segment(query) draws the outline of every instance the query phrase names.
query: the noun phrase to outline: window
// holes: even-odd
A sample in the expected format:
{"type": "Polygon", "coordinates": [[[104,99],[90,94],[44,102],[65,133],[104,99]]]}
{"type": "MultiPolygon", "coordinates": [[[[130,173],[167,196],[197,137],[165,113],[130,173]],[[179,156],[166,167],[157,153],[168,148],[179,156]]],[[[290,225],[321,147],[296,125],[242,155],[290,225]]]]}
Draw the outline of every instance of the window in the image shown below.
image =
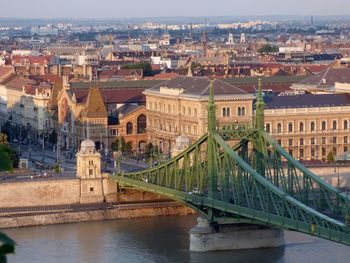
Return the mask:
{"type": "Polygon", "coordinates": [[[333,144],[337,143],[337,137],[333,136],[332,138],[332,142],[333,144]]]}
{"type": "Polygon", "coordinates": [[[314,145],[315,143],[315,138],[311,138],[311,145],[314,145]]]}
{"type": "Polygon", "coordinates": [[[294,150],[290,149],[288,151],[291,156],[293,156],[293,151],[294,150]]]}
{"type": "Polygon", "coordinates": [[[288,141],[288,145],[291,146],[293,145],[293,139],[289,139],[288,141]]]}
{"type": "Polygon", "coordinates": [[[314,157],[315,155],[315,149],[313,147],[311,150],[311,156],[314,157]]]}
{"type": "MultiPolygon", "coordinates": [[[[196,118],[197,114],[197,109],[195,107],[194,111],[194,115],[196,118]]],[[[175,110],[174,111],[175,113],[175,110]]]]}
{"type": "Polygon", "coordinates": [[[304,139],[302,138],[300,138],[300,146],[304,145],[304,139]]]}
{"type": "Polygon", "coordinates": [[[281,139],[278,139],[277,142],[280,146],[281,144],[281,139]]]}
{"type": "Polygon", "coordinates": [[[93,174],[93,169],[89,169],[89,176],[92,176],[93,174]]]}
{"type": "Polygon", "coordinates": [[[325,156],[326,154],[326,148],[323,147],[322,150],[322,156],[325,156]]]}
{"type": "Polygon", "coordinates": [[[143,114],[141,114],[137,119],[137,133],[140,134],[144,134],[146,131],[146,116],[143,114]]]}
{"type": "Polygon", "coordinates": [[[333,154],[334,156],[337,155],[337,148],[335,147],[333,147],[333,154]]]}
{"type": "Polygon", "coordinates": [[[346,129],[348,129],[348,122],[346,119],[343,124],[343,128],[346,129]]]}
{"type": "Polygon", "coordinates": [[[333,123],[332,128],[333,126],[333,130],[336,130],[337,128],[337,121],[334,120],[333,123]]]}
{"type": "Polygon", "coordinates": [[[93,165],[93,161],[91,159],[89,162],[89,165],[93,165]]]}
{"type": "Polygon", "coordinates": [[[302,158],[304,157],[304,149],[301,149],[299,150],[300,158],[302,158]]]}
{"type": "Polygon", "coordinates": [[[268,124],[270,123],[266,124],[266,129],[265,127],[266,132],[270,133],[270,124],[268,124]]]}
{"type": "Polygon", "coordinates": [[[229,107],[227,107],[226,112],[227,117],[230,117],[231,115],[231,111],[229,107]]]}
{"type": "Polygon", "coordinates": [[[237,111],[237,115],[240,116],[242,115],[242,111],[241,107],[238,107],[237,111]]]}
{"type": "Polygon", "coordinates": [[[302,132],[304,131],[304,123],[302,122],[300,122],[299,127],[299,131],[302,132]]]}
{"type": "Polygon", "coordinates": [[[242,107],[242,116],[245,116],[245,107],[242,107]]]}
{"type": "Polygon", "coordinates": [[[133,134],[133,124],[130,122],[129,121],[126,125],[126,134],[129,134],[127,135],[132,134],[133,134]]]}
{"type": "Polygon", "coordinates": [[[188,116],[191,116],[192,114],[191,108],[189,106],[188,108],[188,116]]]}
{"type": "Polygon", "coordinates": [[[345,154],[348,150],[348,146],[344,146],[344,152],[345,154]]]}
{"type": "Polygon", "coordinates": [[[344,139],[344,143],[348,143],[348,137],[346,136],[344,136],[343,141],[344,139]]]}
{"type": "Polygon", "coordinates": [[[222,110],[222,116],[225,117],[226,117],[226,107],[223,107],[222,110]]]}
{"type": "Polygon", "coordinates": [[[168,105],[168,113],[171,113],[171,107],[172,106],[168,105]]]}
{"type": "Polygon", "coordinates": [[[94,188],[92,187],[90,187],[90,192],[93,192],[94,190],[94,188]]]}
{"type": "Polygon", "coordinates": [[[326,122],[324,121],[322,121],[321,128],[322,131],[325,131],[326,129],[326,122]]]}
{"type": "Polygon", "coordinates": [[[310,130],[313,131],[315,131],[315,123],[316,122],[312,121],[310,126],[310,130]]]}
{"type": "Polygon", "coordinates": [[[278,123],[277,126],[277,133],[281,133],[282,131],[282,127],[281,123],[278,123]]]}
{"type": "Polygon", "coordinates": [[[293,125],[290,121],[288,124],[288,132],[292,132],[293,130],[293,125]]]}

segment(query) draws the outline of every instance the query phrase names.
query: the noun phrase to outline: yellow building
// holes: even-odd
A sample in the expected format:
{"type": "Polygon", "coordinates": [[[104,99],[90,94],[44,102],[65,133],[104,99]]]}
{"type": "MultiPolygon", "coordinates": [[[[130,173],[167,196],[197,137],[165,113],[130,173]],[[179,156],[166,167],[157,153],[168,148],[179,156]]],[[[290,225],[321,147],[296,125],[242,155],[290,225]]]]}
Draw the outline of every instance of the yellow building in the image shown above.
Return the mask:
{"type": "MultiPolygon", "coordinates": [[[[207,108],[209,93],[210,79],[205,77],[178,77],[173,79],[163,82],[145,90],[147,115],[148,122],[147,129],[148,141],[159,146],[161,150],[169,155],[174,146],[177,137],[181,135],[187,136],[193,141],[201,137],[207,130],[207,108]]],[[[213,81],[215,98],[217,107],[217,119],[219,127],[237,122],[246,123],[251,123],[253,112],[252,108],[254,96],[234,86],[217,79],[213,81]]]]}

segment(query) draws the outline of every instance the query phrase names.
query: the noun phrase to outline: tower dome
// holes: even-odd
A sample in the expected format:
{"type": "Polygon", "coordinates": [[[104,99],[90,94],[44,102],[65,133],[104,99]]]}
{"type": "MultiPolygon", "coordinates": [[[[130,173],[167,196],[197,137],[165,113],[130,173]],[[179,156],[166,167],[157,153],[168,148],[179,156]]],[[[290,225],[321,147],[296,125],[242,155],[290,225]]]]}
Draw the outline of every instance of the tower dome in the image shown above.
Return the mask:
{"type": "Polygon", "coordinates": [[[94,141],[93,141],[90,139],[84,139],[86,140],[82,141],[80,149],[80,153],[84,154],[88,154],[95,153],[95,145],[94,141]]]}

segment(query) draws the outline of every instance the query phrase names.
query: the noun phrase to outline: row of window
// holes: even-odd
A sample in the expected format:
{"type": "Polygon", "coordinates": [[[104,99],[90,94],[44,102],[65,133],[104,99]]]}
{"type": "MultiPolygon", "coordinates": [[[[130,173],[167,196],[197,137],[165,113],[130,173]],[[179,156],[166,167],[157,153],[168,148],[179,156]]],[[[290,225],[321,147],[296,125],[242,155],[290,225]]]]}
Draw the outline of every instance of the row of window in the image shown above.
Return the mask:
{"type": "MultiPolygon", "coordinates": [[[[318,157],[318,150],[314,148],[311,148],[310,151],[310,155],[312,158],[317,157],[318,157]]],[[[322,157],[326,157],[327,153],[327,149],[324,147],[322,147],[321,150],[321,155],[322,157]]],[[[305,157],[305,150],[303,149],[299,149],[299,158],[301,158],[305,157]]],[[[338,152],[336,147],[333,147],[332,151],[333,153],[333,155],[337,155],[338,152]]],[[[344,146],[343,149],[343,151],[344,153],[348,151],[349,150],[348,146],[344,146]]],[[[288,151],[291,156],[293,156],[293,149],[289,149],[288,151]]]]}
{"type": "MultiPolygon", "coordinates": [[[[137,119],[137,134],[144,134],[146,131],[147,124],[146,120],[146,116],[143,114],[141,114],[137,119]]],[[[132,122],[128,122],[126,125],[126,134],[129,135],[134,134],[133,128],[133,124],[132,122]]]]}
{"type": "MultiPolygon", "coordinates": [[[[229,107],[223,107],[222,110],[222,116],[225,117],[230,117],[231,115],[231,108],[229,107]]],[[[238,107],[237,110],[236,115],[239,116],[244,116],[246,115],[246,111],[245,107],[238,107]]]]}
{"type": "MultiPolygon", "coordinates": [[[[176,111],[176,106],[174,105],[167,104],[167,105],[163,103],[149,102],[149,109],[152,110],[159,111],[164,113],[173,114],[178,114],[177,109],[176,111]]],[[[198,113],[198,112],[197,108],[194,108],[182,106],[181,111],[182,115],[197,117],[198,113]]]]}
{"type": "MultiPolygon", "coordinates": [[[[327,144],[327,140],[326,137],[323,137],[319,140],[315,138],[310,138],[310,144],[312,145],[316,145],[316,143],[327,144]]],[[[337,137],[334,136],[330,138],[329,143],[330,144],[336,144],[337,142],[337,137]]],[[[305,145],[305,141],[307,141],[303,138],[301,138],[297,140],[299,144],[299,146],[301,146],[305,145]]],[[[295,140],[292,139],[288,139],[288,146],[294,146],[295,140]]],[[[343,143],[348,143],[348,136],[344,136],[343,139],[343,143]]],[[[278,139],[278,142],[281,146],[281,139],[278,139]]]]}
{"type": "MultiPolygon", "coordinates": [[[[327,123],[326,121],[322,121],[320,127],[321,131],[326,131],[327,129],[327,123]]],[[[310,124],[310,131],[315,131],[316,129],[316,123],[315,121],[311,121],[310,124]]],[[[305,126],[304,122],[300,122],[299,125],[299,132],[301,132],[305,131],[305,126]]],[[[277,123],[276,128],[276,132],[278,133],[282,132],[282,123],[277,123]]],[[[349,124],[348,120],[344,120],[343,123],[343,129],[345,130],[349,129],[349,124]]],[[[338,123],[335,119],[332,123],[332,130],[334,130],[338,129],[338,123]]],[[[288,125],[288,132],[292,132],[294,131],[292,122],[289,122],[288,125]]],[[[265,127],[266,132],[271,132],[271,124],[269,123],[267,123],[265,127]]]]}
{"type": "MultiPolygon", "coordinates": [[[[176,126],[171,123],[154,120],[151,119],[150,121],[150,125],[155,128],[159,129],[161,131],[174,132],[178,132],[178,130],[176,126]]],[[[197,126],[193,125],[181,125],[179,133],[180,132],[181,132],[193,135],[198,135],[198,130],[197,126]]]]}

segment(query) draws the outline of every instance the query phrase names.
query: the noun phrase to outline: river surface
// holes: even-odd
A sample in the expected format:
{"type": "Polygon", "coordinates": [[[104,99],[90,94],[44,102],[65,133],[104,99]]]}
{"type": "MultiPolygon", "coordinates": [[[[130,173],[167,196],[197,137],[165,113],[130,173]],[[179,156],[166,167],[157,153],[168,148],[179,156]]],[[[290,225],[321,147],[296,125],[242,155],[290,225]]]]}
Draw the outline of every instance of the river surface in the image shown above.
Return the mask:
{"type": "Polygon", "coordinates": [[[141,262],[182,262],[200,263],[213,262],[224,263],[228,262],[241,263],[316,263],[320,262],[329,263],[350,263],[350,247],[320,239],[293,232],[285,232],[286,245],[282,248],[199,253],[189,252],[189,236],[188,232],[196,223],[196,216],[174,216],[172,217],[161,217],[90,222],[49,226],[31,227],[6,230],[4,232],[11,236],[18,244],[16,254],[9,257],[8,263],[36,263],[40,262],[59,263],[95,263],[128,262],[134,263],[141,262]]]}

